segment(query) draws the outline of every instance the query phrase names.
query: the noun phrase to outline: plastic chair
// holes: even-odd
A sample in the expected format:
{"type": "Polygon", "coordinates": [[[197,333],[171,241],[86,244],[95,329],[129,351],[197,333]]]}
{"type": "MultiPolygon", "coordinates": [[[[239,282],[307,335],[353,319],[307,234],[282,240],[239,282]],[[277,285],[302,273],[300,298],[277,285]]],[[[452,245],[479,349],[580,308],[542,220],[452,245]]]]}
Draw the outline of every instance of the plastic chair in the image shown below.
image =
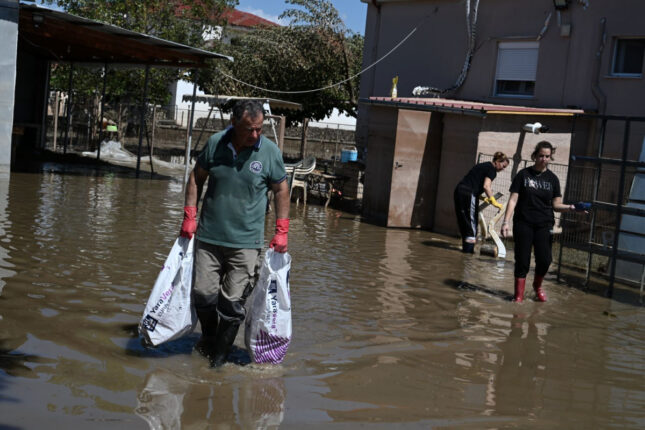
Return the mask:
{"type": "MultiPolygon", "coordinates": [[[[314,170],[316,166],[316,158],[311,155],[300,162],[293,165],[293,172],[291,176],[290,193],[290,198],[294,188],[298,187],[303,190],[303,204],[306,205],[307,193],[307,178],[314,170]]],[[[299,198],[298,197],[295,204],[299,204],[299,198]]]]}

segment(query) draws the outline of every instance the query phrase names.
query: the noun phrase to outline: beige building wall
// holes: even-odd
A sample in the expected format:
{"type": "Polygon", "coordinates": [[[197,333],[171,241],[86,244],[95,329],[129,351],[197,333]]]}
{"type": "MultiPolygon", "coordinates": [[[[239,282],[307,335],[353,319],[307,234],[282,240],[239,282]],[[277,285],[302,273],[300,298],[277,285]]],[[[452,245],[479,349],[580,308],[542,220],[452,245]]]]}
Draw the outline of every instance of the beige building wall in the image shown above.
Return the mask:
{"type": "MultiPolygon", "coordinates": [[[[448,98],[548,108],[581,108],[588,111],[617,115],[645,116],[645,106],[640,99],[645,90],[645,81],[642,77],[634,78],[612,76],[611,72],[616,38],[645,36],[643,21],[645,2],[641,0],[591,0],[587,8],[580,2],[572,1],[566,10],[557,13],[552,0],[488,0],[479,2],[476,30],[476,47],[467,77],[460,89],[444,94],[448,98]],[[498,44],[502,41],[540,41],[534,97],[495,97],[494,88],[498,44]]],[[[410,37],[384,59],[362,76],[360,97],[389,96],[392,77],[399,76],[398,97],[409,97],[416,86],[447,88],[455,83],[463,67],[468,45],[466,26],[466,2],[447,0],[361,0],[368,4],[363,65],[370,65],[385,55],[405,38],[410,37]]],[[[357,127],[357,145],[364,147],[368,133],[364,106],[360,106],[357,127]]]]}
{"type": "MultiPolygon", "coordinates": [[[[477,162],[479,153],[491,155],[498,151],[504,152],[512,160],[517,152],[520,160],[529,160],[538,142],[546,140],[552,143],[556,148],[555,162],[564,164],[568,163],[570,144],[571,117],[545,116],[536,117],[523,115],[490,115],[483,117],[449,114],[444,114],[443,140],[440,167],[439,180],[440,186],[437,193],[437,202],[433,231],[448,234],[458,234],[453,198],[453,192],[456,185],[477,162]],[[521,133],[522,124],[537,120],[550,127],[550,132],[541,134],[521,133]]],[[[506,182],[498,181],[493,183],[493,190],[505,194],[500,201],[505,203],[508,198],[508,187],[506,182]]],[[[566,177],[560,178],[562,187],[566,187],[566,177]]]]}

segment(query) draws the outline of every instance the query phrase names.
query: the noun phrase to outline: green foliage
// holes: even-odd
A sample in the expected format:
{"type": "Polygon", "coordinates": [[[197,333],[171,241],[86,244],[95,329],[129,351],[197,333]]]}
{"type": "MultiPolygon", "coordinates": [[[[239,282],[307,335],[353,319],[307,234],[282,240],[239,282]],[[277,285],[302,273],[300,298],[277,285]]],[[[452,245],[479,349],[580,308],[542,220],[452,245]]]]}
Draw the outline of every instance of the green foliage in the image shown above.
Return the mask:
{"type": "MultiPolygon", "coordinates": [[[[165,0],[44,0],[43,3],[51,4],[55,3],[69,13],[103,22],[123,28],[196,47],[203,47],[202,30],[206,25],[216,24],[223,8],[235,7],[238,0],[165,0]]],[[[144,82],[144,73],[143,66],[136,68],[109,68],[106,89],[106,96],[108,102],[140,104],[144,82]]],[[[103,82],[102,66],[97,68],[75,67],[73,75],[74,98],[79,102],[101,93],[103,82]]],[[[150,72],[149,89],[149,99],[150,103],[165,104],[169,101],[168,87],[185,72],[181,70],[152,68],[150,72]]],[[[53,69],[51,83],[52,89],[67,91],[69,78],[69,66],[63,64],[53,69]]]]}
{"type": "MultiPolygon", "coordinates": [[[[285,0],[291,7],[280,16],[291,21],[285,27],[263,27],[251,32],[244,32],[233,38],[230,45],[217,41],[206,48],[235,57],[235,62],[214,61],[211,68],[200,70],[198,81],[205,93],[278,98],[302,103],[304,112],[275,112],[285,114],[290,123],[298,122],[304,117],[319,120],[332,112],[333,107],[355,117],[357,108],[359,78],[348,79],[359,73],[362,61],[363,37],[348,30],[329,0],[285,0]],[[255,89],[225,77],[221,72],[256,86],[282,92],[276,93],[255,89]],[[328,86],[321,91],[310,91],[328,86]],[[302,93],[286,94],[281,91],[302,93]]],[[[70,13],[196,47],[205,47],[201,30],[207,25],[218,25],[222,8],[237,6],[237,0],[147,0],[43,0],[47,3],[56,3],[70,13]]],[[[119,69],[109,68],[106,95],[107,103],[140,104],[144,78],[143,69],[119,69]]],[[[92,69],[74,67],[74,99],[79,103],[85,99],[96,99],[103,86],[102,67],[92,69]]],[[[164,105],[169,101],[168,86],[184,74],[182,70],[153,68],[150,72],[149,102],[164,105]]],[[[60,65],[52,72],[52,89],[67,90],[69,69],[67,65],[60,65]]]]}
{"type": "Polygon", "coordinates": [[[338,12],[328,0],[286,0],[285,2],[297,7],[286,10],[280,17],[290,19],[290,26],[260,28],[253,32],[242,34],[232,40],[231,45],[220,44],[214,47],[216,51],[233,56],[236,62],[226,64],[220,61],[209,70],[200,72],[199,84],[207,93],[278,98],[303,104],[304,112],[295,113],[291,111],[282,112],[290,123],[298,122],[304,117],[320,120],[337,108],[342,112],[355,116],[357,107],[359,78],[347,79],[359,73],[362,61],[363,37],[348,30],[340,18],[338,12]],[[228,78],[220,72],[258,87],[281,92],[270,92],[251,87],[228,78]],[[309,91],[330,86],[322,91],[309,91]]]}

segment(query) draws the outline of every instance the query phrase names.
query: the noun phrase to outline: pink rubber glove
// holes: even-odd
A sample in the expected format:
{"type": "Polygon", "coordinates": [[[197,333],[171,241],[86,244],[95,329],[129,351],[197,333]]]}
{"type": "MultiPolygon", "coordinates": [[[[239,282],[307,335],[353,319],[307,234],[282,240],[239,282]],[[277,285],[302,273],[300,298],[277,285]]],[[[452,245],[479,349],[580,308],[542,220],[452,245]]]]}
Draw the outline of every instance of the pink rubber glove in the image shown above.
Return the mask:
{"type": "Polygon", "coordinates": [[[274,249],[276,252],[283,253],[287,252],[288,237],[289,223],[290,219],[286,218],[276,219],[276,227],[275,234],[269,245],[269,247],[274,249]]]}
{"type": "Polygon", "coordinates": [[[197,212],[197,206],[184,206],[184,217],[181,228],[180,236],[190,239],[192,238],[197,228],[196,216],[197,212]]]}

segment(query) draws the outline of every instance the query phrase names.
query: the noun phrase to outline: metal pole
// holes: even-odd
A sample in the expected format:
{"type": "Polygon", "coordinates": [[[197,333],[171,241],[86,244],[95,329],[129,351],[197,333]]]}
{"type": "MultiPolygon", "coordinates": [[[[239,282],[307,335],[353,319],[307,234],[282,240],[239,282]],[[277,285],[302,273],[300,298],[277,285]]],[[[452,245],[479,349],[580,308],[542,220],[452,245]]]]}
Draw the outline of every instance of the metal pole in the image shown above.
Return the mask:
{"type": "Polygon", "coordinates": [[[150,169],[151,177],[153,177],[154,173],[153,155],[152,150],[151,140],[149,137],[147,126],[147,120],[146,122],[144,118],[144,126],[145,134],[149,155],[150,169]]]}
{"type": "Polygon", "coordinates": [[[280,115],[279,133],[279,140],[278,145],[281,152],[284,152],[284,143],[285,133],[286,123],[285,125],[286,118],[284,115],[280,115]]]}
{"type": "Polygon", "coordinates": [[[40,148],[45,148],[46,144],[47,121],[49,101],[50,85],[51,67],[51,63],[47,60],[47,65],[45,83],[44,100],[42,120],[41,131],[40,148]]]}
{"type": "MultiPolygon", "coordinates": [[[[593,187],[592,202],[597,201],[602,168],[602,163],[598,163],[596,170],[594,173],[594,182],[593,187]]],[[[601,124],[600,136],[597,154],[598,159],[602,158],[602,156],[604,149],[604,143],[606,135],[607,118],[603,118],[601,124]]],[[[589,245],[593,242],[595,234],[596,212],[592,210],[591,216],[589,238],[589,245]]],[[[585,285],[588,285],[590,279],[592,258],[593,255],[590,246],[587,263],[585,285]]]]}
{"type": "Polygon", "coordinates": [[[150,66],[146,64],[145,72],[145,76],[143,93],[142,102],[140,109],[140,121],[139,136],[137,157],[136,172],[137,179],[140,175],[141,150],[143,139],[145,123],[145,110],[147,103],[147,98],[149,79],[149,74],[150,66]]]}
{"type": "Polygon", "coordinates": [[[100,160],[100,155],[101,147],[103,136],[103,127],[104,107],[104,103],[106,90],[107,72],[107,63],[105,63],[103,71],[104,76],[103,77],[103,84],[101,98],[99,120],[99,134],[97,150],[97,160],[100,160]]]}
{"type": "Polygon", "coordinates": [[[190,161],[190,155],[192,136],[194,118],[195,104],[197,86],[197,82],[198,70],[195,68],[193,76],[193,94],[191,104],[191,109],[189,118],[188,131],[188,137],[185,150],[185,163],[184,186],[187,184],[188,180],[190,161]]]}
{"type": "Polygon", "coordinates": [[[524,143],[526,132],[522,129],[519,136],[515,154],[514,154],[512,158],[513,162],[513,166],[511,172],[511,180],[515,177],[519,169],[519,165],[522,160],[522,151],[524,143]]]}
{"type": "Polygon", "coordinates": [[[55,99],[54,113],[53,130],[53,151],[56,151],[57,142],[58,124],[58,119],[60,111],[60,92],[56,90],[55,99]]]}
{"type": "Polygon", "coordinates": [[[196,142],[194,146],[193,151],[197,149],[202,136],[208,124],[208,122],[213,111],[214,107],[214,106],[215,105],[211,106],[203,126],[200,131],[200,133],[196,142]]]}
{"type": "Polygon", "coordinates": [[[270,103],[267,99],[264,105],[269,115],[269,121],[272,128],[272,129],[276,143],[279,147],[278,139],[278,135],[275,126],[275,121],[270,107],[270,103]]]}
{"type": "Polygon", "coordinates": [[[622,163],[621,164],[619,189],[617,199],[616,223],[614,237],[609,285],[607,293],[607,296],[611,298],[613,294],[613,289],[615,277],[615,269],[618,250],[619,237],[622,213],[624,189],[625,185],[626,162],[628,154],[628,150],[629,136],[631,120],[628,118],[625,123],[625,129],[623,145],[622,163]]]}
{"type": "MultiPolygon", "coordinates": [[[[574,158],[571,152],[574,146],[574,140],[576,125],[576,117],[574,114],[572,121],[570,136],[570,155],[568,168],[567,173],[567,194],[571,195],[569,192],[571,181],[571,176],[572,166],[574,158]]],[[[560,237],[557,277],[558,283],[560,280],[562,262],[563,248],[565,239],[564,238],[564,228],[560,237]]]]}
{"type": "Polygon", "coordinates": [[[156,102],[153,107],[152,121],[150,143],[150,156],[152,160],[154,146],[155,136],[156,121],[157,107],[156,102]]]}
{"type": "Polygon", "coordinates": [[[70,67],[68,85],[67,110],[67,120],[65,132],[65,136],[63,149],[63,153],[66,154],[70,132],[71,122],[71,114],[72,92],[73,74],[73,70],[74,64],[70,62],[70,67]]]}

